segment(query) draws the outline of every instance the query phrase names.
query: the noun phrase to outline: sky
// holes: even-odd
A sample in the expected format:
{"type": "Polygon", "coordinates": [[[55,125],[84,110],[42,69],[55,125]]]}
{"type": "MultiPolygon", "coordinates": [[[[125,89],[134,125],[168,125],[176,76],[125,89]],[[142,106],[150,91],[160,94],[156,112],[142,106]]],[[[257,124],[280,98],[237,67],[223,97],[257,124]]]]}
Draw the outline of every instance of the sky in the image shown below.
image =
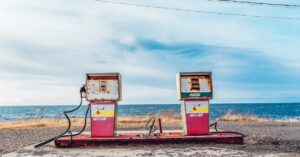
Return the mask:
{"type": "MultiPolygon", "coordinates": [[[[212,71],[213,77],[214,98],[210,101],[214,103],[245,103],[300,102],[300,20],[269,19],[265,18],[241,17],[146,8],[107,3],[93,0],[0,0],[0,105],[40,105],[63,104],[77,104],[79,100],[79,89],[85,82],[85,73],[120,72],[122,76],[122,100],[119,104],[168,104],[179,103],[176,97],[176,73],[194,71],[212,71]]],[[[178,8],[254,15],[295,17],[300,18],[300,8],[273,7],[198,0],[177,1],[171,0],[147,0],[141,1],[133,0],[121,1],[122,2],[178,8]]],[[[300,4],[298,0],[278,0],[277,3],[300,4]]],[[[270,0],[259,0],[265,2],[275,2],[270,0]]]]}

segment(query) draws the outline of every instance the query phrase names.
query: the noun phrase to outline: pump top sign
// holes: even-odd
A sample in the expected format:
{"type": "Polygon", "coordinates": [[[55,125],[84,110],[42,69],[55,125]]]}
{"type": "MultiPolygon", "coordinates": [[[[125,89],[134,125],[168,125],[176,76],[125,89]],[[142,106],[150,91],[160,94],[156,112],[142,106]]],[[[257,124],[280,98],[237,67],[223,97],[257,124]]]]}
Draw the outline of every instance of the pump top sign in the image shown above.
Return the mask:
{"type": "Polygon", "coordinates": [[[211,99],[213,96],[212,81],[211,72],[182,72],[177,74],[177,96],[179,100],[194,99],[211,99]]]}
{"type": "Polygon", "coordinates": [[[90,101],[117,101],[121,100],[121,77],[119,73],[89,73],[91,74],[87,74],[86,84],[86,88],[87,100],[90,101]]]}

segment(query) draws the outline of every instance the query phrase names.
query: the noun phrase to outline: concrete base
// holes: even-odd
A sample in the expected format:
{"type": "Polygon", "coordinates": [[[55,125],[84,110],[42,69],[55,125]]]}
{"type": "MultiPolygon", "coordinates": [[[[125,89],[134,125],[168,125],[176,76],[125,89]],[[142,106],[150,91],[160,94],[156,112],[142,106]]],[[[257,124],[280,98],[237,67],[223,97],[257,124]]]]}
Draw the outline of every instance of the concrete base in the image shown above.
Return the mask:
{"type": "Polygon", "coordinates": [[[68,144],[70,141],[70,137],[66,137],[58,139],[55,144],[56,146],[61,148],[68,147],[82,147],[112,144],[122,144],[120,145],[129,144],[146,144],[177,143],[211,143],[234,144],[243,144],[243,136],[239,134],[235,133],[216,133],[212,132],[208,135],[190,136],[184,136],[182,132],[178,131],[171,131],[165,132],[161,134],[157,133],[154,133],[148,136],[147,132],[127,131],[129,132],[120,132],[114,137],[104,137],[92,138],[89,133],[84,133],[74,137],[73,138],[72,142],[69,146],[68,144]]]}

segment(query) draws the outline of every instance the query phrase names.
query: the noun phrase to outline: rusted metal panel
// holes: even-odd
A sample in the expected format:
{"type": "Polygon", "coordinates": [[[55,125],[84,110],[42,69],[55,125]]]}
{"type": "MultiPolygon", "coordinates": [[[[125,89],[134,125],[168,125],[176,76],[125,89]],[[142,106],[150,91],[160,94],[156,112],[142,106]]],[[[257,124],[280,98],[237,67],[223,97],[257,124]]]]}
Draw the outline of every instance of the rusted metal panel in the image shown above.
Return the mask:
{"type": "MultiPolygon", "coordinates": [[[[208,135],[196,136],[184,136],[182,133],[176,132],[172,133],[167,133],[157,134],[154,136],[147,136],[147,133],[143,134],[139,133],[124,133],[114,137],[91,138],[89,134],[83,134],[73,137],[73,141],[70,147],[91,146],[106,144],[126,144],[130,143],[135,144],[146,144],[153,143],[157,144],[168,143],[191,143],[189,142],[196,143],[215,143],[238,144],[243,144],[243,136],[239,134],[235,133],[221,133],[215,134],[213,133],[208,135]]],[[[55,143],[57,147],[62,147],[62,148],[68,144],[70,139],[69,137],[64,137],[58,139],[56,143],[55,143]]]]}
{"type": "Polygon", "coordinates": [[[87,74],[86,87],[87,100],[90,101],[117,101],[121,100],[121,78],[120,74],[116,73],[94,73],[90,74],[87,74]]]}
{"type": "Polygon", "coordinates": [[[177,96],[179,100],[196,99],[211,99],[213,96],[212,80],[212,76],[211,72],[182,72],[177,74],[177,96]]]}

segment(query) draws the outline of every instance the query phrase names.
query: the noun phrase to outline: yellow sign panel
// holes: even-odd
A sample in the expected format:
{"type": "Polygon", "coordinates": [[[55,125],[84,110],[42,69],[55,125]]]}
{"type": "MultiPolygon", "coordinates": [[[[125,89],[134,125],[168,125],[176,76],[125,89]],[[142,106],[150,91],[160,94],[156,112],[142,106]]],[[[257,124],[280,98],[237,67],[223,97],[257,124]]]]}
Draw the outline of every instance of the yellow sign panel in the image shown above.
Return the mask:
{"type": "Polygon", "coordinates": [[[99,105],[94,104],[92,105],[91,106],[91,114],[92,112],[91,116],[94,118],[105,117],[114,117],[115,113],[115,105],[113,104],[99,105]]]}
{"type": "Polygon", "coordinates": [[[194,106],[196,107],[193,107],[190,109],[190,113],[208,113],[208,107],[206,106],[202,107],[198,106],[194,106]]]}
{"type": "Polygon", "coordinates": [[[114,111],[110,110],[105,110],[107,111],[103,110],[97,110],[99,111],[95,111],[93,114],[93,117],[113,117],[114,115],[114,111]]]}
{"type": "Polygon", "coordinates": [[[194,100],[196,101],[186,101],[186,112],[189,113],[209,113],[209,107],[208,100],[204,101],[200,101],[194,100]]]}

